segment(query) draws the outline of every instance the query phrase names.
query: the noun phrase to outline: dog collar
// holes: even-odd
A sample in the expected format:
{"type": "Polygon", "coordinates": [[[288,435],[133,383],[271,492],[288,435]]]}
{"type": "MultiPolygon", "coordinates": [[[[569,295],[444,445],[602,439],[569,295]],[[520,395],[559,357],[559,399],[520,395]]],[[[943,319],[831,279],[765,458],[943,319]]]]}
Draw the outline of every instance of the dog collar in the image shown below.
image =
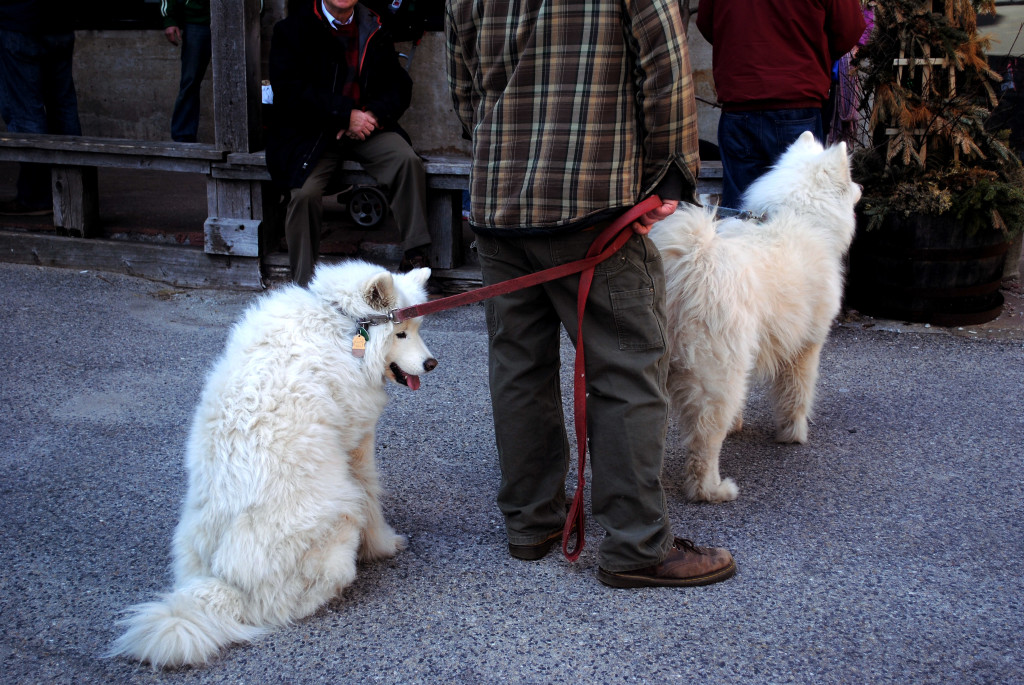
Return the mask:
{"type": "Polygon", "coordinates": [[[756,214],[748,210],[740,210],[718,206],[716,211],[718,218],[735,218],[747,221],[753,221],[759,223],[763,223],[766,219],[766,214],[756,214]]]}
{"type": "Polygon", "coordinates": [[[368,327],[396,321],[394,316],[395,310],[391,310],[387,314],[377,315],[372,315],[358,321],[357,324],[364,329],[368,327]]]}
{"type": "Polygon", "coordinates": [[[352,340],[352,354],[357,358],[365,357],[366,345],[369,341],[370,337],[368,329],[372,326],[381,324],[394,320],[394,309],[385,315],[373,315],[357,321],[358,329],[352,340]]]}

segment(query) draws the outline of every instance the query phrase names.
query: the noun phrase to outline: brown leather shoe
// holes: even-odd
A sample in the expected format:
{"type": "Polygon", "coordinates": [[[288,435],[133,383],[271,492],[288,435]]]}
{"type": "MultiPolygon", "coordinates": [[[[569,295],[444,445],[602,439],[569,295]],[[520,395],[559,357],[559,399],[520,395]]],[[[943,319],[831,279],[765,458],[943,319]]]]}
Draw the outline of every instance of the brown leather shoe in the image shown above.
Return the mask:
{"type": "Polygon", "coordinates": [[[734,575],[736,566],[731,554],[723,548],[704,548],[696,546],[691,541],[677,537],[667,557],[657,565],[637,570],[614,573],[599,568],[597,575],[600,581],[607,585],[620,588],[697,586],[710,584],[722,581],[734,575]]]}
{"type": "Polygon", "coordinates": [[[559,530],[544,540],[538,543],[521,545],[509,543],[508,547],[510,555],[520,560],[533,561],[539,560],[546,556],[552,547],[557,543],[561,542],[563,530],[559,530]]]}

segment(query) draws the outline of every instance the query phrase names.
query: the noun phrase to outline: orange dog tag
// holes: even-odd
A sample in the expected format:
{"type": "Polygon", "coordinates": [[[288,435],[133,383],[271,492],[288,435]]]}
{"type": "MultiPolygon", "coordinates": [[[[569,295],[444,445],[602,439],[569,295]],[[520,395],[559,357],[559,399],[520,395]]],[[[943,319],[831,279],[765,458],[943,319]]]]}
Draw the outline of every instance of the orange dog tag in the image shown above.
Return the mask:
{"type": "Polygon", "coordinates": [[[366,344],[368,337],[364,329],[360,328],[358,333],[354,337],[352,343],[352,355],[357,358],[361,358],[365,355],[366,344]]]}

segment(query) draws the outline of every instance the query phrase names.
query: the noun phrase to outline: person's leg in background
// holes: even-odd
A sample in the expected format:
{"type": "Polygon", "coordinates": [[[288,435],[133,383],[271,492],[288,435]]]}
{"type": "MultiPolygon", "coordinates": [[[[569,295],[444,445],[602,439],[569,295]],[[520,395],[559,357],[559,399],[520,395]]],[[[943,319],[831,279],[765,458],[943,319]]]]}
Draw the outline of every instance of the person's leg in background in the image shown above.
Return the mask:
{"type": "Polygon", "coordinates": [[[718,138],[723,170],[723,184],[721,206],[736,209],[740,207],[742,196],[748,186],[770,166],[771,159],[765,151],[763,143],[763,122],[758,112],[731,112],[723,111],[719,119],[718,138]]]}
{"type": "MultiPolygon", "coordinates": [[[[46,48],[40,37],[7,30],[0,30],[0,112],[10,133],[47,133],[47,112],[43,97],[44,67],[47,61],[46,48]]],[[[0,203],[0,213],[14,215],[46,214],[52,211],[52,196],[49,165],[21,163],[17,184],[17,193],[14,199],[0,203]]]]}
{"type": "Polygon", "coordinates": [[[211,30],[209,25],[186,23],[182,29],[181,66],[181,74],[178,94],[172,111],[171,126],[172,139],[179,142],[196,142],[198,137],[201,86],[211,59],[211,30]]]}
{"type": "Polygon", "coordinates": [[[815,108],[772,110],[758,112],[723,112],[720,116],[718,134],[723,170],[723,189],[721,206],[737,209],[741,208],[743,192],[759,177],[769,170],[783,152],[805,131],[811,131],[819,142],[824,140],[821,109],[815,108]]]}
{"type": "Polygon", "coordinates": [[[307,285],[312,278],[319,253],[319,248],[322,226],[323,204],[323,194],[338,164],[339,158],[335,152],[328,149],[317,163],[302,187],[291,189],[285,219],[285,234],[293,282],[303,286],[307,285]]]}
{"type": "Polygon", "coordinates": [[[802,133],[809,131],[813,134],[818,142],[824,144],[824,131],[822,110],[817,108],[802,108],[766,112],[765,117],[771,124],[764,127],[764,144],[772,165],[802,133]]]}
{"type": "Polygon", "coordinates": [[[77,96],[73,78],[73,58],[75,43],[75,33],[58,33],[41,35],[46,51],[41,94],[46,112],[48,133],[63,135],[82,135],[77,96]]]}
{"type": "Polygon", "coordinates": [[[402,244],[404,255],[402,270],[429,265],[426,261],[425,249],[431,242],[426,215],[426,188],[425,171],[421,159],[401,135],[391,132],[379,132],[364,141],[346,141],[346,145],[355,159],[376,179],[388,198],[390,207],[402,237],[402,244]]]}

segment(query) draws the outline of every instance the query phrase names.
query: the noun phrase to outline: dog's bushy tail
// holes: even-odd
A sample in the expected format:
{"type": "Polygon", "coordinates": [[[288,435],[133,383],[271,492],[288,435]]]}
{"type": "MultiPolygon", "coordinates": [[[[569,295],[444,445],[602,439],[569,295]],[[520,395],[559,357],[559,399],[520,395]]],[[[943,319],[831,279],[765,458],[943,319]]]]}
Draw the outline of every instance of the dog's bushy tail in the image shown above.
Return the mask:
{"type": "Polygon", "coordinates": [[[650,233],[651,238],[662,252],[672,252],[677,259],[694,259],[710,248],[716,234],[716,219],[713,211],[697,206],[680,202],[680,206],[674,214],[662,221],[655,224],[650,233]]]}
{"type": "Polygon", "coordinates": [[[239,591],[215,577],[197,578],[162,597],[160,601],[145,603],[130,607],[127,611],[130,615],[118,623],[129,626],[127,631],[115,641],[106,656],[111,657],[124,655],[151,664],[154,670],[167,667],[196,666],[205,664],[225,646],[232,643],[252,641],[265,633],[266,629],[244,624],[239,620],[242,598],[239,591]]]}

